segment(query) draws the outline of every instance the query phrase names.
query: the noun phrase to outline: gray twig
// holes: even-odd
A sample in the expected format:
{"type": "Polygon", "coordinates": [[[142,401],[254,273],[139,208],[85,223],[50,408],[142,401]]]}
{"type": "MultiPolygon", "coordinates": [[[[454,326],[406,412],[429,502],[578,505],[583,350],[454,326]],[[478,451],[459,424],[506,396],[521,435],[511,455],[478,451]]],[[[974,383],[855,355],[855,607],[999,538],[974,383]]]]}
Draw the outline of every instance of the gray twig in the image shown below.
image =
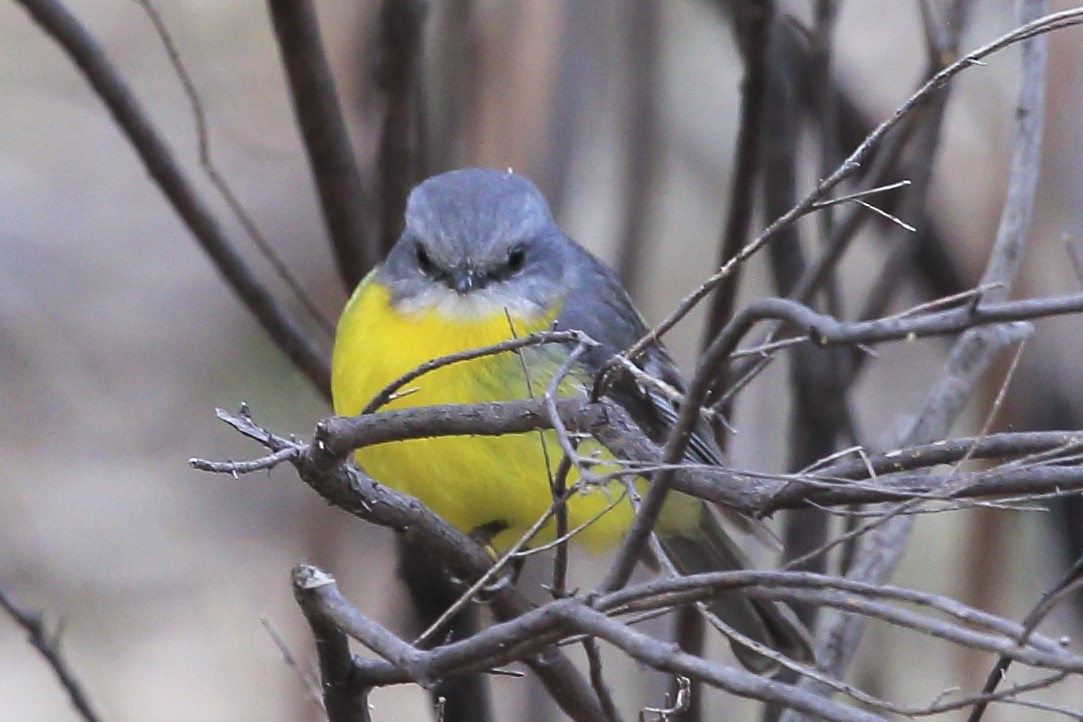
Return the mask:
{"type": "Polygon", "coordinates": [[[87,694],[61,653],[59,635],[48,632],[39,614],[20,606],[4,588],[0,585],[0,607],[27,633],[29,642],[41,655],[50,666],[61,685],[68,694],[72,704],[85,722],[102,722],[102,718],[94,711],[87,694]]]}

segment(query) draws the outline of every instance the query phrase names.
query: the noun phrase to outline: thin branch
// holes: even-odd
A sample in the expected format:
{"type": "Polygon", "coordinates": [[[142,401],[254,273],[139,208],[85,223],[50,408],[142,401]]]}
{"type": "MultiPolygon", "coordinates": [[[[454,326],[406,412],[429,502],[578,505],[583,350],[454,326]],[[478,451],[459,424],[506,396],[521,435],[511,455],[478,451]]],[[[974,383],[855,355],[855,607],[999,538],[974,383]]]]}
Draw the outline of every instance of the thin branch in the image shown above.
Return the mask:
{"type": "MultiPolygon", "coordinates": [[[[318,424],[314,441],[307,446],[275,435],[255,424],[247,414],[230,415],[220,411],[219,416],[238,431],[274,452],[291,447],[301,447],[304,453],[291,460],[302,480],[331,504],[361,519],[401,532],[422,551],[444,561],[452,573],[461,579],[477,579],[492,566],[491,556],[473,540],[438,517],[414,499],[377,483],[362,472],[344,461],[349,449],[338,455],[328,447],[330,422],[318,424]]],[[[526,661],[559,705],[575,720],[595,722],[602,719],[600,708],[587,682],[562,654],[549,653],[526,661]]],[[[512,587],[506,585],[491,593],[490,607],[498,618],[511,619],[524,613],[530,606],[512,587]]],[[[539,408],[539,415],[544,419],[544,411],[539,408]]]]}
{"type": "MultiPolygon", "coordinates": [[[[707,394],[724,367],[723,363],[735,349],[740,340],[755,323],[769,318],[784,319],[798,327],[807,329],[811,338],[822,345],[870,343],[895,338],[920,337],[932,331],[964,330],[987,320],[991,323],[1007,319],[1000,315],[1010,305],[1014,314],[1020,310],[1017,303],[1030,307],[1029,301],[946,310],[916,317],[849,323],[841,322],[793,301],[775,298],[757,301],[745,306],[721,332],[702,357],[698,368],[689,385],[685,402],[671,431],[661,461],[670,466],[681,461],[707,394]],[[899,324],[903,324],[907,330],[901,336],[899,324]]],[[[654,478],[635,521],[603,582],[602,589],[615,590],[626,582],[645,544],[666,497],[673,473],[663,469],[654,478]]],[[[1041,305],[1048,310],[1052,308],[1080,310],[1083,296],[1042,299],[1041,305]]],[[[1003,333],[994,332],[988,337],[991,343],[1004,334],[1015,335],[1015,331],[1001,329],[1003,333]]]]}
{"type": "MultiPolygon", "coordinates": [[[[1083,662],[1083,656],[1069,653],[1059,641],[1036,635],[1027,636],[1021,646],[1018,640],[1026,628],[1021,624],[975,608],[948,597],[924,591],[871,583],[848,578],[808,572],[745,570],[707,573],[653,580],[615,592],[599,596],[594,603],[597,609],[613,614],[656,609],[710,599],[719,593],[741,590],[752,596],[767,598],[783,593],[787,595],[839,593],[833,604],[847,604],[847,597],[869,600],[887,600],[900,604],[925,608],[957,620],[959,630],[972,631],[976,627],[988,630],[991,639],[1000,639],[993,646],[1003,643],[1018,649],[1042,655],[1043,662],[1066,671],[1075,671],[1083,662]]],[[[874,610],[870,607],[861,613],[873,612],[885,619],[882,607],[874,610]]],[[[929,623],[938,622],[937,617],[928,616],[929,623]]],[[[918,625],[928,632],[935,627],[918,625]]],[[[914,617],[904,616],[897,619],[914,620],[914,617]]]]}
{"type": "Polygon", "coordinates": [[[249,461],[234,461],[230,460],[218,462],[196,458],[189,459],[189,465],[197,470],[215,473],[227,473],[236,476],[264,470],[269,470],[282,463],[291,460],[301,453],[298,447],[288,447],[263,457],[249,461]]]}
{"type": "Polygon", "coordinates": [[[262,233],[214,162],[211,151],[208,118],[194,81],[181,58],[180,52],[157,7],[151,0],[135,0],[148,16],[159,38],[190,105],[196,132],[200,165],[247,234],[276,273],[295,295],[305,310],[325,333],[334,334],[334,325],[322,313],[294,273],[262,233]]]}
{"type": "Polygon", "coordinates": [[[88,696],[61,653],[59,635],[48,632],[39,614],[20,606],[4,588],[0,585],[0,606],[27,634],[29,643],[41,654],[68,695],[72,704],[85,722],[102,722],[102,718],[93,709],[88,696]]]}
{"type": "Polygon", "coordinates": [[[517,336],[498,343],[445,355],[428,361],[409,371],[391,382],[372,398],[361,411],[361,415],[373,413],[391,400],[396,392],[410,382],[438,368],[483,357],[510,351],[517,351],[527,347],[549,343],[575,343],[580,345],[597,346],[596,342],[580,331],[547,331],[534,333],[521,337],[517,336]]]}
{"type": "MultiPolygon", "coordinates": [[[[743,587],[747,593],[766,598],[800,598],[900,623],[965,644],[1009,654],[1029,663],[1057,668],[1083,669],[1083,660],[1067,654],[1056,642],[1035,636],[1026,641],[1030,646],[1019,647],[1016,640],[1020,626],[935,595],[818,576],[763,572],[741,572],[661,580],[593,600],[598,610],[645,608],[653,595],[655,604],[672,605],[710,598],[713,589],[743,587]],[[929,604],[967,624],[986,626],[1004,637],[994,638],[874,603],[853,598],[866,595],[919,604],[929,604]],[[807,591],[785,591],[792,585],[806,587],[807,591]],[[838,594],[825,593],[824,588],[838,588],[838,594]]],[[[537,612],[469,638],[434,650],[435,657],[418,657],[418,652],[390,639],[375,643],[400,669],[421,680],[437,678],[451,670],[468,672],[511,661],[557,640],[540,634],[543,628],[531,626],[542,621],[563,623],[568,620],[550,604],[537,612]],[[481,648],[495,650],[483,654],[481,648]]],[[[332,497],[346,499],[338,505],[369,520],[394,526],[405,524],[420,541],[441,529],[447,542],[457,534],[411,500],[372,483],[354,469],[338,466],[338,474],[346,473],[346,482],[332,497]]],[[[749,691],[729,677],[720,677],[714,667],[701,668],[693,656],[678,657],[670,671],[681,674],[702,673],[706,681],[741,694],[749,691]]],[[[295,462],[303,478],[324,494],[330,481],[312,477],[321,468],[320,456],[326,453],[326,446],[313,445],[295,462]]],[[[289,447],[293,443],[274,437],[243,419],[233,421],[274,450],[289,447]]],[[[372,684],[385,684],[403,677],[369,666],[366,679],[372,684]]],[[[772,700],[791,704],[790,687],[771,689],[772,700]]],[[[560,638],[570,633],[595,632],[572,624],[571,632],[561,626],[560,638]]],[[[1004,443],[1003,435],[981,441],[991,449],[1004,443]]],[[[618,636],[614,642],[629,652],[629,639],[618,636]]],[[[472,555],[477,548],[467,541],[461,551],[472,555]]],[[[644,659],[655,659],[653,651],[641,650],[644,659]]],[[[511,592],[503,588],[496,590],[496,599],[511,592]]],[[[763,689],[751,695],[764,700],[763,689]]],[[[633,641],[646,643],[646,638],[636,636],[633,641]]],[[[382,632],[370,630],[379,639],[382,632]]]]}
{"type": "Polygon", "coordinates": [[[746,261],[783,229],[788,227],[812,210],[812,205],[826,196],[834,188],[857,171],[884,136],[939,89],[960,73],[977,64],[981,60],[1010,46],[1036,36],[1083,23],[1083,8],[1076,8],[1051,14],[1017,28],[972,51],[939,71],[873,130],[865,138],[831,175],[818,181],[816,185],[797,205],[771,223],[758,237],[744,247],[715,273],[678,304],[676,308],[647,334],[625,352],[626,357],[634,358],[650,345],[654,343],[686,315],[720,282],[746,261]]]}
{"type": "Polygon", "coordinates": [[[17,0],[44,30],[60,45],[84,75],[130,141],[150,175],[233,290],[280,349],[326,398],[330,393],[329,361],[326,352],[310,339],[295,318],[277,302],[255,276],[181,169],[172,152],[139,103],[95,41],[78,21],[56,0],[17,0]]]}
{"type": "MultiPolygon", "coordinates": [[[[982,439],[966,438],[891,451],[856,461],[842,460],[813,472],[774,478],[734,469],[675,465],[674,489],[752,514],[763,514],[813,503],[821,506],[880,502],[931,494],[939,498],[992,497],[1080,489],[1083,467],[1048,464],[1066,464],[1081,444],[1079,432],[1033,432],[990,435],[982,439]],[[975,473],[955,471],[950,478],[956,487],[949,496],[943,496],[944,477],[902,473],[960,461],[966,455],[976,459],[1007,458],[1031,455],[1032,461],[1048,462],[1037,466],[1009,465],[975,473]],[[871,475],[876,484],[854,483],[871,475]]],[[[323,421],[320,442],[326,450],[344,457],[354,449],[373,444],[439,435],[520,433],[547,427],[552,422],[543,400],[413,408],[350,419],[338,417],[323,421]]],[[[646,438],[622,408],[609,401],[593,404],[577,399],[560,399],[556,404],[563,421],[573,432],[593,435],[620,457],[638,463],[623,473],[642,474],[659,469],[660,449],[646,438]]],[[[251,468],[268,468],[295,455],[285,449],[255,462],[211,462],[192,460],[195,467],[232,474],[251,468]]],[[[268,435],[243,416],[235,417],[220,410],[218,416],[261,443],[267,443],[268,435]]]]}
{"type": "MultiPolygon", "coordinates": [[[[1079,589],[1083,581],[1083,558],[1077,560],[1052,589],[1046,592],[1024,620],[1023,629],[1017,639],[1019,645],[1025,644],[1042,620],[1069,594],[1079,589]]],[[[982,691],[990,695],[996,690],[1001,680],[1005,679],[1012,660],[1006,655],[1002,655],[989,673],[982,691]]],[[[967,722],[980,722],[988,703],[983,701],[973,708],[967,722]]]]}
{"type": "MultiPolygon", "coordinates": [[[[659,70],[662,54],[662,22],[665,17],[659,4],[648,2],[627,4],[623,16],[627,24],[621,33],[624,43],[621,49],[627,52],[622,116],[626,125],[620,134],[623,140],[622,174],[625,184],[621,194],[623,210],[619,231],[615,234],[620,240],[616,271],[624,286],[634,294],[650,278],[649,247],[652,200],[658,196],[658,184],[664,156],[661,101],[662,74],[659,70]]],[[[566,122],[558,116],[556,120],[566,122]]]]}
{"type": "Polygon", "coordinates": [[[601,703],[607,722],[620,722],[620,716],[618,712],[609,687],[604,678],[601,653],[596,640],[591,637],[583,637],[582,644],[587,657],[591,684],[601,703]]]}
{"type": "Polygon", "coordinates": [[[282,657],[283,662],[294,672],[305,687],[309,695],[322,709],[326,710],[320,683],[315,679],[310,671],[303,668],[282,637],[266,615],[260,615],[259,622],[270,637],[282,657]]]}
{"type": "MultiPolygon", "coordinates": [[[[316,453],[294,462],[302,479],[331,503],[363,519],[396,529],[408,535],[429,552],[446,561],[453,572],[465,579],[478,578],[492,566],[490,556],[472,540],[434,515],[413,499],[377,484],[357,470],[328,457],[317,447],[316,453]]],[[[605,719],[591,687],[564,655],[550,651],[525,661],[561,708],[577,722],[597,722],[605,719]]],[[[531,607],[511,586],[504,586],[493,592],[489,603],[496,617],[505,620],[520,617],[531,607]]]]}
{"type": "MultiPolygon", "coordinates": [[[[1024,43],[1023,77],[1013,137],[1015,144],[1008,192],[995,244],[982,277],[982,285],[998,284],[999,288],[991,289],[994,302],[1006,298],[1018,269],[1027,237],[1037,183],[1037,170],[1040,159],[1043,86],[1045,82],[1043,38],[1024,43]]],[[[957,341],[923,410],[905,438],[919,442],[930,442],[944,435],[960,411],[969,391],[1007,339],[998,339],[993,329],[971,329],[957,341]]],[[[877,531],[864,537],[856,553],[851,576],[865,580],[882,581],[890,575],[902,555],[912,527],[912,517],[899,516],[881,524],[877,531]]],[[[861,618],[836,615],[825,626],[818,656],[824,668],[839,677],[853,657],[866,623],[861,618]]],[[[1040,1],[1024,6],[1024,21],[1039,14],[1045,6],[1040,1]]],[[[1019,29],[1019,36],[1030,39],[1025,29],[1034,27],[1038,20],[1033,20],[1019,29]]],[[[920,502],[908,502],[895,510],[900,510],[920,502]]],[[[976,307],[983,302],[979,297],[972,306],[976,307]]],[[[956,25],[949,32],[959,33],[956,25]]]]}
{"type": "MultiPolygon", "coordinates": [[[[1010,327],[1005,334],[983,333],[998,328],[970,330],[950,356],[914,425],[905,437],[920,442],[929,442],[944,435],[961,410],[969,390],[983,375],[997,353],[1007,346],[1020,340],[1010,327]]],[[[912,527],[913,517],[905,512],[918,506],[923,500],[918,498],[899,504],[874,521],[851,530],[826,545],[825,549],[851,538],[862,537],[846,576],[856,580],[882,583],[889,578],[900,558],[912,527]]],[[[839,678],[852,659],[867,625],[865,618],[836,613],[824,619],[817,654],[821,668],[839,678]]],[[[939,493],[946,496],[955,492],[962,484],[953,475],[939,493]]],[[[808,683],[808,687],[818,687],[817,683],[808,683]]]]}
{"type": "MultiPolygon", "coordinates": [[[[858,582],[850,579],[806,572],[731,571],[658,579],[611,594],[582,598],[567,598],[550,602],[517,619],[503,622],[470,638],[449,643],[425,653],[386,638],[391,633],[365,618],[343,625],[368,646],[400,650],[407,660],[390,659],[391,667],[369,667],[375,684],[392,684],[414,679],[408,675],[422,673],[425,679],[507,663],[554,644],[563,645],[581,642],[581,632],[565,626],[565,616],[582,606],[612,618],[634,616],[619,623],[629,625],[675,606],[708,601],[720,594],[740,592],[762,599],[812,601],[885,621],[968,647],[1004,653],[1021,662],[1066,673],[1083,672],[1083,656],[1067,651],[1060,641],[1033,634],[1019,641],[1027,627],[944,596],[912,589],[858,582]],[[920,613],[910,610],[913,606],[926,610],[920,613]]],[[[895,706],[835,682],[831,684],[860,702],[905,714],[920,714],[923,708],[895,706]]],[[[349,606],[334,590],[334,607],[349,606]]],[[[802,673],[819,674],[800,665],[791,665],[802,673]]],[[[360,615],[354,610],[348,611],[349,619],[360,615]]]]}
{"type": "Polygon", "coordinates": [[[657,722],[672,722],[676,716],[680,716],[688,712],[692,703],[691,680],[683,675],[677,675],[674,680],[676,689],[675,694],[667,694],[666,698],[667,706],[662,708],[644,707],[639,716],[640,722],[647,722],[646,715],[651,714],[657,715],[657,722]]]}
{"type": "Polygon", "coordinates": [[[887,184],[865,189],[848,194],[831,198],[814,203],[812,208],[817,210],[830,207],[852,201],[862,200],[870,196],[912,185],[912,181],[906,179],[887,184]]]}

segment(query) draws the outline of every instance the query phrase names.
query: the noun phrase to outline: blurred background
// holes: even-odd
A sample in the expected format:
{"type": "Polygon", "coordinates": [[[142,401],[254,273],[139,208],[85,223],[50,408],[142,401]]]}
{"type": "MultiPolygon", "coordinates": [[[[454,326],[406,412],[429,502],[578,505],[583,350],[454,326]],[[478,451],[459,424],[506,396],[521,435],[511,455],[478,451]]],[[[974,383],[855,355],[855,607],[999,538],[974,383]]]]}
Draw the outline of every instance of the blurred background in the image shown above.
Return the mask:
{"type": "MultiPolygon", "coordinates": [[[[290,595],[289,570],[300,559],[323,565],[361,609],[405,635],[413,628],[397,579],[392,536],[327,507],[287,469],[234,479],[189,470],[187,458],[248,458],[260,452],[214,419],[214,409],[248,403],[257,421],[278,432],[306,436],[330,408],[258,328],[183,227],[80,74],[16,3],[1,2],[0,27],[0,585],[63,629],[63,651],[106,720],[317,720],[321,712],[265,627],[274,628],[308,673],[312,642],[290,595]]],[[[695,0],[432,0],[424,33],[427,170],[473,165],[511,168],[535,180],[550,199],[562,228],[619,269],[646,318],[657,322],[715,266],[731,176],[743,70],[727,4],[695,0]]],[[[172,0],[159,8],[206,109],[213,160],[269,240],[296,273],[325,318],[333,321],[346,297],[328,249],[265,7],[259,3],[172,0]]],[[[1019,59],[1013,48],[953,83],[926,211],[945,252],[940,268],[974,284],[996,231],[1007,173],[1019,59]]],[[[1074,542],[1053,523],[1057,514],[1079,527],[1071,507],[1055,513],[970,512],[923,517],[897,583],[945,593],[1020,620],[1066,565],[1074,542]]],[[[1046,137],[1038,208],[1017,297],[1078,291],[1065,243],[1083,238],[1083,30],[1051,35],[1046,137]]],[[[918,1],[838,1],[831,74],[870,125],[887,116],[919,84],[927,61],[918,1]]],[[[193,112],[147,15],[131,0],[82,0],[66,4],[101,42],[193,176],[229,219],[199,168],[193,112]]],[[[372,186],[383,107],[374,79],[378,3],[319,2],[322,28],[367,185],[372,186]]],[[[948,686],[974,687],[992,662],[873,625],[852,676],[884,696],[910,704],[926,703],[948,686]]],[[[1005,418],[1017,428],[1076,424],[1081,319],[1039,321],[1005,418]]],[[[850,395],[865,443],[879,449],[896,439],[937,371],[947,344],[931,341],[885,348],[850,395]]],[[[50,670],[9,618],[0,614],[0,718],[7,722],[76,719],[50,670]]],[[[785,471],[788,403],[785,366],[778,363],[745,393],[735,413],[734,465],[769,472],[785,471]]],[[[889,252],[885,227],[873,224],[858,238],[840,273],[843,315],[852,316],[889,252]]],[[[962,40],[964,52],[1016,27],[1014,2],[977,0],[962,40]]],[[[501,679],[493,692],[501,719],[555,719],[527,682],[501,679]]],[[[380,690],[373,698],[379,722],[425,719],[429,704],[417,689],[380,690]]],[[[626,710],[660,704],[666,681],[629,665],[618,695],[626,710]]],[[[689,370],[704,329],[698,312],[669,334],[668,347],[689,370]]],[[[269,286],[288,299],[284,286],[231,218],[229,230],[269,286]]],[[[771,293],[764,260],[756,259],[742,287],[742,300],[771,293]]],[[[993,373],[993,385],[954,434],[974,432],[1002,374],[993,373]]],[[[893,303],[899,309],[929,296],[929,284],[916,277],[893,303]]],[[[813,146],[797,176],[800,196],[820,174],[813,146]]],[[[1046,720],[1045,713],[1010,708],[991,711],[989,720],[1046,720]]],[[[1068,607],[1043,630],[1052,635],[1080,631],[1068,607]]],[[[815,1],[779,2],[778,11],[809,22],[815,1]]],[[[1083,697],[1077,680],[1045,697],[1062,705],[1083,697]]],[[[733,719],[756,718],[748,705],[730,708],[733,719]]],[[[588,581],[591,564],[576,569],[588,581]]]]}

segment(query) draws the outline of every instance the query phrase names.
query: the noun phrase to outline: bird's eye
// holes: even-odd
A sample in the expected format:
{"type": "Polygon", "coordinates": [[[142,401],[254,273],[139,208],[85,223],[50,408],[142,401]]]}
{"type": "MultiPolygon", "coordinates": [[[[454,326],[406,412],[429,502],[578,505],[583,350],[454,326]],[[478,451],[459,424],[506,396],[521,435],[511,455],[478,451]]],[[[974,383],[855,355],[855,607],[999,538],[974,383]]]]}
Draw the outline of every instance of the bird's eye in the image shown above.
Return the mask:
{"type": "Polygon", "coordinates": [[[517,273],[524,267],[526,259],[525,255],[525,251],[521,246],[517,246],[509,252],[507,260],[507,268],[512,273],[517,273]]]}
{"type": "Polygon", "coordinates": [[[415,250],[417,266],[424,275],[431,276],[434,270],[434,264],[427,252],[422,245],[418,244],[415,250]]]}

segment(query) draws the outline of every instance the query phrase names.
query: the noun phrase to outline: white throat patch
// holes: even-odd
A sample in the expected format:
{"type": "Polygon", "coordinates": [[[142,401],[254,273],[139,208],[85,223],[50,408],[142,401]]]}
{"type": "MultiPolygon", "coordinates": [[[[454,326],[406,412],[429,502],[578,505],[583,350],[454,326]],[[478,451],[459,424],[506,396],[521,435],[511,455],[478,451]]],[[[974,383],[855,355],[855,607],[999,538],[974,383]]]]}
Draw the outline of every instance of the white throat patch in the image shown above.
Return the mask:
{"type": "Polygon", "coordinates": [[[432,283],[420,294],[398,301],[396,307],[402,314],[410,314],[434,311],[451,320],[472,321],[491,318],[494,313],[503,313],[505,309],[515,318],[532,318],[544,314],[547,310],[536,303],[519,295],[509,293],[507,288],[493,287],[474,289],[463,295],[441,284],[432,283]]]}

